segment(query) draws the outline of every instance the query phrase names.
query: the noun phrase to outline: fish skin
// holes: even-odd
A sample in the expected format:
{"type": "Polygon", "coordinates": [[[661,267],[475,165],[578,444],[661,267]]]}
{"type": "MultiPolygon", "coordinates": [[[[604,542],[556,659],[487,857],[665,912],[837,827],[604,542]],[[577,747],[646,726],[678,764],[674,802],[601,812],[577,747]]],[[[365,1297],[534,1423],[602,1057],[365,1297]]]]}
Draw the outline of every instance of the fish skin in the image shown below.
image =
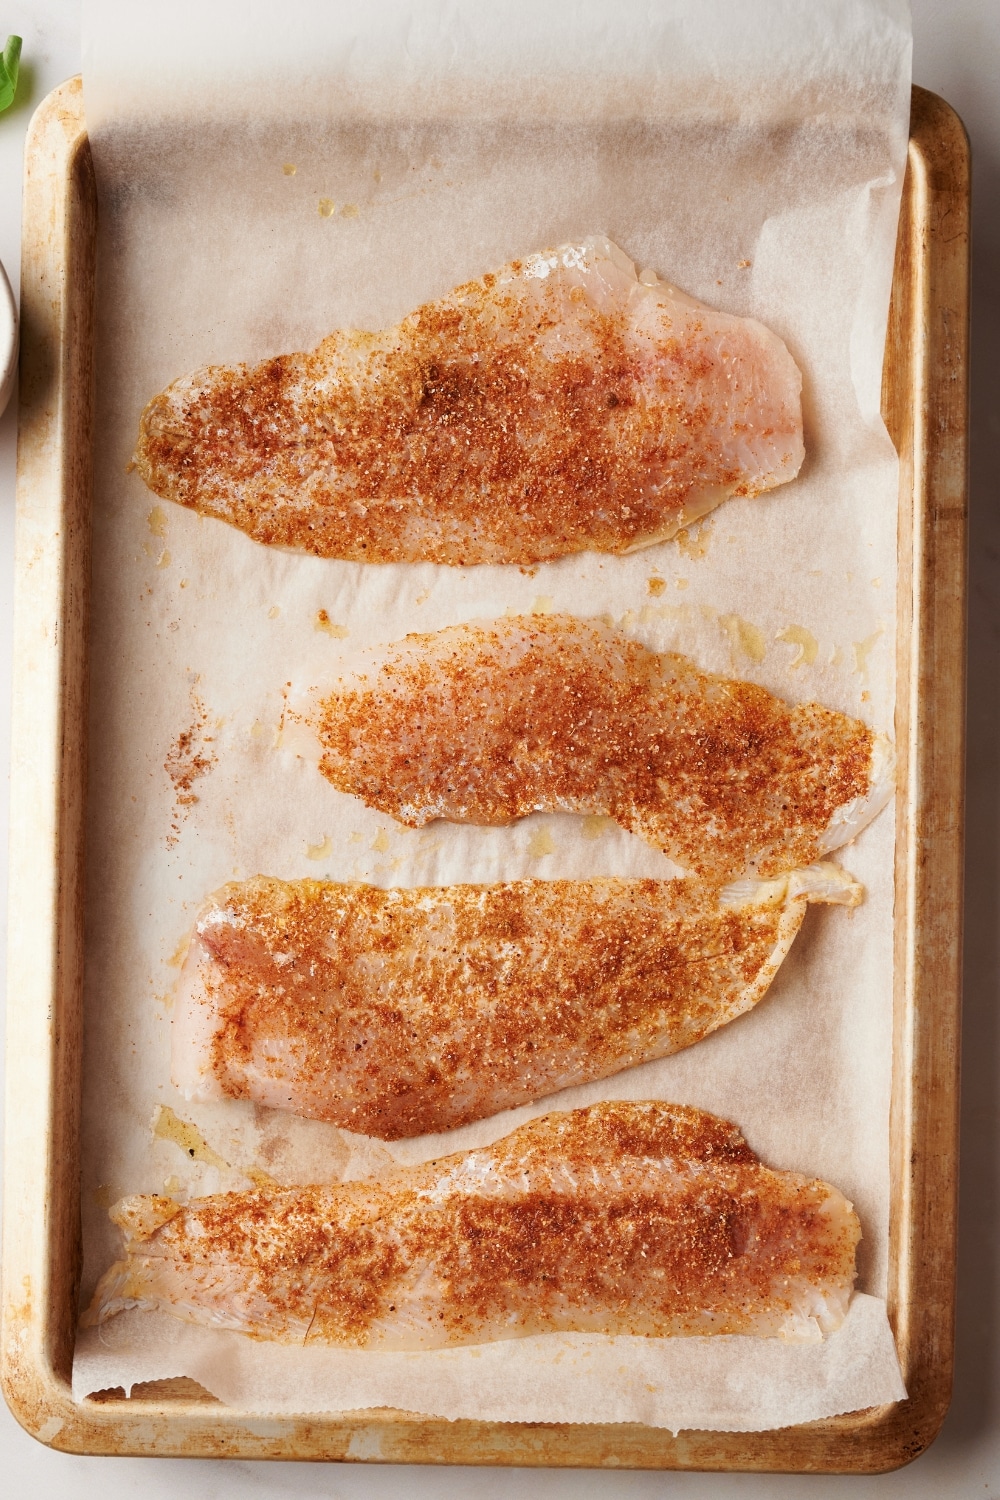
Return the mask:
{"type": "Polygon", "coordinates": [[[498,884],[385,890],[372,886],[258,878],[227,886],[210,901],[197,924],[175,995],[172,1017],[173,1080],[189,1100],[242,1098],[387,1140],[447,1130],[689,1046],[753,1007],[766,992],[813,900],[856,905],[861,888],[833,864],[722,893],[696,880],[530,880],[498,884]]]}
{"type": "Polygon", "coordinates": [[[682,654],[654,652],[602,621],[551,613],[451,626],[368,654],[330,690],[318,689],[293,709],[307,750],[319,742],[319,768],[334,787],[414,828],[436,819],[503,826],[538,810],[605,815],[659,849],[684,870],[721,883],[749,872],[769,877],[811,864],[852,838],[892,794],[891,750],[862,722],[812,703],[791,707],[753,682],[703,672],[682,654]]]}
{"type": "Polygon", "coordinates": [[[312,352],[283,355],[255,365],[212,366],[180,379],[150,401],[142,414],[134,464],[155,494],[221,518],[262,543],[360,562],[533,563],[584,550],[624,553],[666,538],[731,495],[755,495],[795,478],[802,461],[801,375],[781,340],[759,323],[714,311],[648,274],[637,280],[632,262],[603,235],[518,260],[421,307],[387,332],[334,332],[312,352]]]}
{"type": "Polygon", "coordinates": [[[397,1171],[377,1181],[214,1195],[182,1206],[160,1197],[133,1196],[110,1211],[126,1236],[126,1257],[104,1274],[83,1322],[92,1326],[128,1308],[160,1310],[192,1321],[290,1343],[416,1350],[567,1331],[654,1336],[736,1334],[816,1341],[842,1323],[853,1287],[860,1222],[842,1193],[824,1182],[762,1166],[735,1126],[694,1108],[657,1102],[606,1102],[584,1109],[542,1116],[489,1146],[397,1171]]]}

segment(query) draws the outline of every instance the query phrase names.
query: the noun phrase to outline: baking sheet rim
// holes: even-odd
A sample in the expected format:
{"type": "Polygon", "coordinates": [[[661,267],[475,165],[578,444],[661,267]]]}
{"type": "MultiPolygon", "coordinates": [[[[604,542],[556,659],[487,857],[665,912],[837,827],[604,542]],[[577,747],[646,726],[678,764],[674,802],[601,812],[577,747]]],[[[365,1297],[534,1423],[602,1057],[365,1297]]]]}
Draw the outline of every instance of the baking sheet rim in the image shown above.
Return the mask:
{"type": "Polygon", "coordinates": [[[965,339],[967,332],[967,145],[958,117],[937,97],[915,88],[908,179],[897,257],[883,405],[902,457],[900,520],[900,649],[896,737],[905,760],[898,809],[892,1229],[890,1305],[910,1401],[769,1433],[669,1433],[659,1428],[454,1422],[394,1411],[252,1420],[199,1396],[191,1381],[161,1382],[134,1398],[72,1401],[67,1387],[75,1314],[78,1206],[80,889],[84,747],[72,728],[85,704],[87,579],[89,568],[88,403],[79,399],[92,380],[89,339],[93,280],[93,188],[78,78],[43,100],[29,132],[22,288],[25,336],[19,440],[14,739],[12,778],[7,1186],[4,1246],[4,1388],[15,1415],[36,1437],[70,1451],[478,1463],[514,1463],[871,1472],[907,1462],[933,1438],[946,1411],[951,1382],[957,1087],[958,946],[960,925],[965,504],[965,339]],[[938,828],[934,876],[919,860],[919,846],[938,828]],[[948,673],[932,672],[938,656],[948,658],[948,673]],[[938,232],[945,213],[951,213],[949,237],[938,232]],[[926,418],[944,405],[948,421],[926,418]],[[91,243],[80,241],[90,214],[91,243]]]}

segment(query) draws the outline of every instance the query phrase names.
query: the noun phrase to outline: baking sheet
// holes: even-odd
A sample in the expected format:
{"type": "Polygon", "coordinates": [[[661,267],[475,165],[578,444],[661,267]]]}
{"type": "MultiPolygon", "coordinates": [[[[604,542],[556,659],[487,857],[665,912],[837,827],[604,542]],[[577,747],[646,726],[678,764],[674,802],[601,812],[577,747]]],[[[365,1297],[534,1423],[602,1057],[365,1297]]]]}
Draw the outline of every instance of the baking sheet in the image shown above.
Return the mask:
{"type": "MultiPolygon", "coordinates": [[[[841,857],[870,894],[858,912],[815,911],[759,1010],[688,1052],[462,1130],[391,1147],[245,1105],[187,1105],[169,1085],[169,996],[185,935],[204,896],[227,880],[260,873],[407,884],[593,874],[669,874],[668,862],[629,835],[595,820],[537,816],[506,830],[404,829],[335,791],[280,742],[281,695],[288,680],[323,680],[357,647],[510,609],[611,614],[650,646],[685,650],[708,668],[737,671],[792,699],[814,698],[892,729],[897,464],[878,415],[881,356],[906,134],[909,53],[905,9],[897,4],[832,4],[807,15],[764,1],[741,9],[771,41],[748,52],[737,28],[710,29],[717,6],[624,7],[619,29],[602,6],[557,7],[507,41],[500,70],[480,6],[376,6],[350,25],[337,6],[315,16],[329,108],[303,120],[269,108],[295,49],[273,70],[267,108],[234,117],[258,65],[252,56],[228,60],[229,98],[200,99],[196,126],[176,105],[187,85],[161,50],[155,74],[134,17],[132,71],[101,43],[118,7],[93,4],[85,90],[101,193],[84,1130],[84,1298],[119,1247],[105,1208],[125,1191],[202,1192],[249,1185],[250,1167],[286,1182],[354,1177],[500,1136],[531,1115],[604,1097],[664,1097],[735,1118],[765,1161],[826,1176],[852,1197],[864,1224],[858,1314],[804,1362],[773,1341],[631,1341],[625,1368],[647,1370],[652,1393],[622,1375],[621,1340],[587,1340],[586,1367],[621,1419],[675,1426],[773,1427],[902,1395],[885,1319],[892,968],[892,810],[841,857]],[[619,560],[586,555],[531,569],[358,566],[266,551],[231,529],[155,499],[127,469],[141,406],[188,368],[311,346],[336,326],[379,327],[512,255],[604,229],[630,256],[716,306],[758,317],[786,339],[805,375],[807,461],[797,482],[756,501],[732,501],[683,538],[619,560]],[[613,108],[577,110],[580,79],[600,56],[613,108]],[[733,1403],[720,1409],[718,1361],[732,1359],[733,1403]],[[595,51],[595,17],[621,46],[595,51]],[[698,78],[719,107],[697,114],[698,78]],[[558,69],[552,54],[552,16],[563,21],[558,69]],[[196,1126],[196,1159],[174,1117],[196,1126]]],[[[195,1374],[232,1404],[259,1409],[353,1409],[359,1403],[467,1415],[455,1391],[475,1390],[482,1417],[591,1421],[584,1383],[558,1338],[413,1357],[287,1350],[243,1340],[241,1360],[205,1362],[204,1332],[172,1321],[168,1369],[161,1320],[136,1316],[80,1339],[73,1381],[78,1393],[166,1374],[195,1374]]],[[[312,7],[282,7],[297,25],[312,7]]]]}

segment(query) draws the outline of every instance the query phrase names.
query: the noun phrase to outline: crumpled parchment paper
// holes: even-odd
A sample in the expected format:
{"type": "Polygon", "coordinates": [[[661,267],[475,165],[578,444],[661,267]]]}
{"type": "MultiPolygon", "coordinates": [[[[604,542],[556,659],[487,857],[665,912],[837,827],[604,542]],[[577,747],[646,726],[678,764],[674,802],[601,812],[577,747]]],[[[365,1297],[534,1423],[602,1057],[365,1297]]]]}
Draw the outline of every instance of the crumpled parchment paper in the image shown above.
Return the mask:
{"type": "Polygon", "coordinates": [[[171,1375],[191,1374],[231,1405],[266,1413],[393,1405],[450,1417],[647,1422],[668,1427],[768,1429],[903,1396],[885,1308],[892,975],[893,821],[890,808],[839,858],[869,890],[859,910],[814,909],[769,995],[755,1011],[689,1051],[450,1134],[392,1146],[243,1104],[188,1105],[169,1082],[170,993],[187,933],[205,896],[226,881],[259,873],[408,884],[546,876],[671,873],[660,854],[602,820],[539,815],[507,829],[403,828],[338,792],[280,741],[285,683],[334,676],[346,651],[506,610],[610,614],[645,642],[754,679],[791,699],[815,698],[892,733],[898,464],[879,417],[880,374],[909,106],[909,19],[903,0],[832,0],[820,7],[769,0],[527,4],[368,3],[142,7],[88,0],[84,84],[101,197],[84,1108],[84,1300],[120,1247],[106,1207],[127,1191],[189,1195],[249,1185],[251,1168],[284,1183],[359,1177],[497,1137],[535,1114],[604,1097],[659,1097],[699,1105],[735,1120],[767,1163],[827,1177],[853,1199],[864,1225],[858,1295],[842,1330],[816,1347],[746,1339],[647,1340],[557,1336],[421,1355],[287,1349],[136,1312],[80,1336],[73,1379],[77,1393],[171,1375]],[[186,370],[311,346],[337,326],[379,327],[506,259],[602,230],[635,260],[715,306],[761,319],[785,339],[804,373],[807,458],[799,480],[760,499],[731,501],[680,539],[622,559],[586,554],[535,568],[366,567],[265,550],[225,525],[157,500],[127,468],[144,402],[186,370]]]}

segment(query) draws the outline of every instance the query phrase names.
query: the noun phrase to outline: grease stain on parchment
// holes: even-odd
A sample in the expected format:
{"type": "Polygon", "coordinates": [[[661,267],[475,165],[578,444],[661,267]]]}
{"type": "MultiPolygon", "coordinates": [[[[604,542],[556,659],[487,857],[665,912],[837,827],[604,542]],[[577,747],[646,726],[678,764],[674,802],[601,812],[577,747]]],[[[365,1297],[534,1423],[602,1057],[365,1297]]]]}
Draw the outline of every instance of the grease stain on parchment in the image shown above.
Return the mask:
{"type": "Polygon", "coordinates": [[[526,852],[533,858],[541,858],[553,854],[556,850],[556,845],[549,831],[543,828],[534,832],[529,839],[526,852]]]}
{"type": "Polygon", "coordinates": [[[801,625],[791,624],[774,636],[777,641],[793,645],[798,649],[788,666],[793,669],[803,666],[811,666],[815,663],[818,652],[818,641],[810,631],[801,625]]]}
{"type": "Polygon", "coordinates": [[[860,642],[854,642],[853,647],[855,662],[855,669],[863,678],[867,678],[869,658],[872,651],[884,632],[881,625],[875,632],[860,642]]]}
{"type": "Polygon", "coordinates": [[[585,839],[592,841],[602,838],[607,832],[617,826],[612,819],[601,815],[585,815],[582,821],[582,832],[585,839]]]}
{"type": "Polygon", "coordinates": [[[316,614],[314,621],[314,628],[331,636],[336,639],[346,639],[350,633],[348,628],[331,620],[328,612],[324,609],[320,609],[316,614]]]}
{"type": "Polygon", "coordinates": [[[153,1138],[171,1141],[189,1158],[223,1170],[229,1171],[229,1164],[208,1145],[201,1133],[193,1124],[180,1118],[169,1105],[156,1105],[152,1121],[153,1138]]]}
{"type": "Polygon", "coordinates": [[[767,645],[763,632],[750,622],[735,614],[720,615],[718,623],[728,636],[734,661],[743,655],[755,664],[760,664],[766,655],[767,645]]]}
{"type": "Polygon", "coordinates": [[[186,932],[180,940],[175,950],[167,960],[169,966],[178,968],[182,967],[187,955],[191,937],[190,932],[186,932]]]}
{"type": "Polygon", "coordinates": [[[714,518],[707,518],[681,530],[676,535],[675,540],[679,549],[683,555],[693,560],[700,560],[706,556],[714,527],[714,518]]]}
{"type": "Polygon", "coordinates": [[[257,1166],[251,1165],[245,1169],[245,1174],[258,1189],[272,1189],[281,1187],[277,1180],[257,1166]]]}

